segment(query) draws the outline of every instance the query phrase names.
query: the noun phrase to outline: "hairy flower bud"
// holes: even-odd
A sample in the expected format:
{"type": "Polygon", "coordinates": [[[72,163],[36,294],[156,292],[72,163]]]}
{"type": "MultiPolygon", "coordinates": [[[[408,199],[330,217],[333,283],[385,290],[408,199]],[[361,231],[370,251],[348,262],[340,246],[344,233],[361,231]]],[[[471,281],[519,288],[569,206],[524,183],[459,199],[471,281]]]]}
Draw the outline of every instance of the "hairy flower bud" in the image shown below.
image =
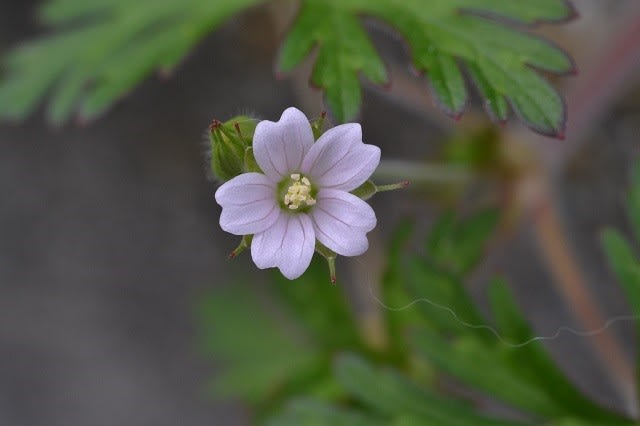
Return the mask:
{"type": "Polygon", "coordinates": [[[247,172],[245,165],[246,150],[251,146],[253,135],[256,125],[256,121],[246,116],[237,116],[223,123],[214,119],[209,128],[209,134],[211,146],[211,155],[210,164],[211,170],[216,179],[225,182],[243,173],[247,172]]]}

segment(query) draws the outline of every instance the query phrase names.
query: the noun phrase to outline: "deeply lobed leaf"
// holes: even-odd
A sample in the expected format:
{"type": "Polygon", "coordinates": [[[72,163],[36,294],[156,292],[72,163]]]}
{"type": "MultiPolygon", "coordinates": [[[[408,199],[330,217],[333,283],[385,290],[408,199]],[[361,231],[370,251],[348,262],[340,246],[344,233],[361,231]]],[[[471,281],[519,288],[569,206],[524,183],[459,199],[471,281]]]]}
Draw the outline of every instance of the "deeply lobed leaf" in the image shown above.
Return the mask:
{"type": "Polygon", "coordinates": [[[86,120],[100,115],[154,70],[170,71],[201,37],[225,19],[262,0],[188,0],[181,2],[170,0],[140,0],[133,2],[122,0],[97,0],[88,2],[76,0],[51,0],[44,5],[41,11],[42,21],[60,31],[32,41],[14,50],[5,61],[5,75],[0,84],[0,118],[21,119],[34,110],[45,95],[52,96],[46,111],[48,120],[54,124],[63,123],[75,114],[86,120]]]}
{"type": "Polygon", "coordinates": [[[302,3],[299,15],[282,47],[279,58],[279,68],[283,71],[289,71],[306,57],[315,45],[319,49],[315,66],[310,80],[312,84],[325,90],[327,101],[334,115],[340,122],[357,115],[361,101],[361,87],[356,73],[361,72],[372,81],[383,85],[387,80],[387,71],[355,15],[349,11],[337,7],[335,3],[322,0],[307,0],[302,3]]]}
{"type": "Polygon", "coordinates": [[[354,355],[344,355],[337,359],[335,366],[336,377],[351,394],[360,401],[386,418],[403,423],[408,417],[420,424],[431,425],[487,425],[498,426],[521,425],[525,423],[494,419],[476,412],[464,403],[440,396],[419,386],[400,374],[393,371],[374,368],[371,364],[354,355]]]}
{"type": "Polygon", "coordinates": [[[503,0],[408,0],[400,2],[392,0],[305,0],[298,18],[287,38],[280,57],[280,66],[285,72],[297,64],[317,45],[318,55],[311,82],[325,89],[328,103],[339,121],[346,121],[356,114],[362,98],[356,73],[361,72],[373,82],[383,84],[386,80],[386,74],[378,56],[356,19],[361,14],[372,16],[388,23],[404,37],[410,49],[415,68],[426,73],[436,98],[444,111],[453,116],[460,116],[467,102],[468,92],[462,70],[466,68],[484,99],[484,105],[491,117],[499,121],[507,120],[509,104],[528,127],[544,134],[562,136],[566,109],[561,98],[536,69],[562,74],[574,71],[573,63],[563,51],[546,41],[504,25],[500,20],[529,25],[542,21],[563,21],[573,16],[573,11],[567,2],[560,0],[546,0],[526,3],[503,0]]]}

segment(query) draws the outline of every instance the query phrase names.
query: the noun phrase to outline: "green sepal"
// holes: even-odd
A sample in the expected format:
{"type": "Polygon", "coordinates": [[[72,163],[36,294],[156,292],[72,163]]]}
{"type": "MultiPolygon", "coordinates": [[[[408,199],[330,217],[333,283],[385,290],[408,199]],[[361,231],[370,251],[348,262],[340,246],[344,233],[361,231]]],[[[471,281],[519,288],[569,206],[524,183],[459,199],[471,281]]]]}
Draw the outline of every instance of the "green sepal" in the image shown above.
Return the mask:
{"type": "Polygon", "coordinates": [[[322,134],[323,132],[323,127],[326,116],[326,111],[322,111],[321,116],[318,118],[310,121],[311,126],[315,141],[316,139],[317,141],[322,134]]]}
{"type": "Polygon", "coordinates": [[[256,124],[255,120],[245,116],[237,116],[223,123],[214,119],[209,128],[209,133],[211,145],[211,170],[214,176],[219,180],[225,182],[245,172],[245,151],[252,143],[253,134],[255,130],[256,124]]]}
{"type": "Polygon", "coordinates": [[[242,237],[241,241],[237,247],[229,254],[229,259],[233,259],[236,257],[251,245],[253,235],[246,235],[242,237]]]}
{"type": "Polygon", "coordinates": [[[378,192],[378,188],[371,180],[367,180],[366,182],[361,185],[357,188],[351,191],[351,194],[355,195],[363,200],[367,200],[369,199],[378,192]]]}
{"type": "Polygon", "coordinates": [[[336,277],[335,262],[337,254],[328,248],[318,241],[316,241],[315,250],[320,255],[325,258],[328,264],[330,276],[330,280],[332,284],[336,284],[336,277]]]}
{"type": "Polygon", "coordinates": [[[391,184],[382,185],[378,185],[374,184],[371,180],[367,180],[367,181],[357,188],[350,192],[352,194],[364,200],[368,200],[376,194],[380,192],[392,191],[405,188],[409,185],[409,181],[403,181],[391,184]]]}
{"type": "Polygon", "coordinates": [[[251,146],[245,149],[244,160],[244,168],[245,172],[254,172],[263,173],[260,167],[255,159],[253,152],[253,148],[251,146]]]}

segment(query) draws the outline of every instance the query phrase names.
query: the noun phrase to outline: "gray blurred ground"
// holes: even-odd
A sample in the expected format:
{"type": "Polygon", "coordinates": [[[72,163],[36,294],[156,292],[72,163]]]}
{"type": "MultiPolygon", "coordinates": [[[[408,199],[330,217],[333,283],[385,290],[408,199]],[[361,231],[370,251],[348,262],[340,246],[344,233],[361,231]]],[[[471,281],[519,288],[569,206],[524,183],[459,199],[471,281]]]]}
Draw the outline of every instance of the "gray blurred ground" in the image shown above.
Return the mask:
{"type": "MultiPolygon", "coordinates": [[[[204,132],[212,116],[224,118],[247,106],[276,117],[287,99],[287,84],[274,82],[270,61],[255,61],[237,52],[241,23],[230,24],[204,41],[173,77],[163,82],[153,77],[104,118],[86,127],[71,125],[59,130],[46,128],[41,113],[22,124],[0,126],[0,386],[0,425],[32,426],[79,425],[203,425],[244,423],[245,415],[239,406],[213,402],[205,389],[213,376],[211,361],[200,354],[192,316],[193,304],[202,292],[225,281],[226,255],[236,241],[221,232],[217,223],[219,210],[212,196],[216,186],[205,179],[204,132]]],[[[27,5],[4,3],[0,16],[15,16],[15,32],[30,31],[27,5]]],[[[4,26],[8,40],[19,36],[4,26]]]]}
{"type": "MultiPolygon", "coordinates": [[[[256,40],[246,33],[247,18],[238,19],[206,39],[169,80],[152,77],[104,118],[86,127],[71,125],[58,130],[45,127],[41,113],[22,124],[0,125],[0,425],[35,426],[80,425],[244,425],[248,419],[241,406],[213,401],[205,390],[216,366],[200,353],[192,310],[200,295],[215,286],[229,284],[224,276],[231,268],[224,258],[236,241],[221,231],[217,223],[219,209],[212,196],[216,186],[205,179],[203,134],[212,116],[223,119],[248,110],[274,120],[286,106],[296,103],[288,82],[273,79],[271,40],[256,40]]],[[[618,290],[609,291],[611,281],[596,243],[598,230],[607,223],[625,224],[622,202],[633,143],[637,143],[638,115],[634,106],[607,124],[574,162],[561,188],[566,197],[565,210],[585,264],[589,264],[607,312],[615,315],[627,307],[618,290]]],[[[437,134],[431,122],[383,100],[377,92],[367,92],[364,112],[366,141],[380,145],[395,158],[424,158],[437,134]]],[[[567,321],[566,316],[548,314],[563,308],[525,236],[501,256],[496,269],[505,264],[525,278],[515,290],[530,316],[537,320],[540,333],[548,333],[567,321]]],[[[566,338],[553,349],[583,387],[606,404],[621,407],[602,384],[576,339],[566,338]]],[[[3,47],[34,31],[29,2],[0,2],[0,19],[3,47]]],[[[416,208],[409,196],[391,195],[383,201],[376,201],[383,235],[389,235],[396,219],[416,208]]],[[[631,327],[622,330],[621,339],[628,342],[631,327]]],[[[430,214],[428,203],[417,206],[430,214]]]]}

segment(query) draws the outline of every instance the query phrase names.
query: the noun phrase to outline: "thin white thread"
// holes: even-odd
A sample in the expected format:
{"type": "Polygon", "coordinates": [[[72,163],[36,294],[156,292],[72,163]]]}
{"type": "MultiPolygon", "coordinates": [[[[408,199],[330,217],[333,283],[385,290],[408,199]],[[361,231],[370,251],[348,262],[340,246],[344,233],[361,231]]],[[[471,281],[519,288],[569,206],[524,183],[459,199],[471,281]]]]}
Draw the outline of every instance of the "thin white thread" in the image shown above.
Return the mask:
{"type": "MultiPolygon", "coordinates": [[[[529,339],[519,343],[515,343],[508,341],[498,332],[496,328],[487,324],[476,324],[470,323],[464,320],[451,308],[424,297],[415,299],[401,307],[394,307],[390,306],[385,303],[373,293],[373,288],[370,280],[366,280],[370,296],[381,308],[394,312],[399,312],[409,309],[419,303],[426,303],[436,308],[449,313],[455,321],[467,328],[481,330],[487,330],[496,337],[499,342],[510,348],[520,348],[537,341],[549,341],[556,340],[564,332],[581,337],[592,337],[602,333],[614,324],[618,322],[627,321],[636,321],[640,319],[640,315],[620,315],[611,317],[600,327],[590,330],[577,330],[565,325],[558,327],[553,334],[545,336],[535,336],[529,339]]],[[[355,259],[363,266],[366,265],[359,259],[355,259]]]]}

